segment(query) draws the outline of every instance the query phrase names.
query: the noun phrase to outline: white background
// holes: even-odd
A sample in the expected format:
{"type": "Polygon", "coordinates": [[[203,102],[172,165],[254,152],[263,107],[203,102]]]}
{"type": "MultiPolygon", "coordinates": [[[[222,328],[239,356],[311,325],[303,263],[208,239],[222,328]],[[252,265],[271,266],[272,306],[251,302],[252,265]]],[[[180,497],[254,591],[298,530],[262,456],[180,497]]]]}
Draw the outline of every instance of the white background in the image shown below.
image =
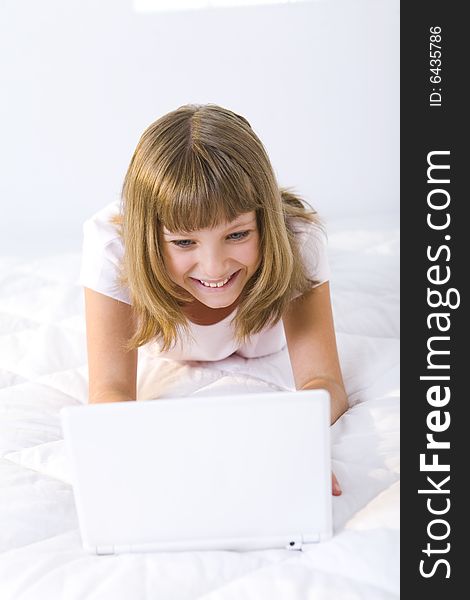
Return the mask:
{"type": "Polygon", "coordinates": [[[0,254],[32,256],[80,250],[83,219],[119,196],[122,181],[134,149],[143,130],[159,116],[186,103],[218,103],[247,117],[268,151],[280,185],[294,186],[326,219],[383,212],[398,216],[399,186],[399,0],[320,0],[296,4],[209,9],[198,11],[137,14],[131,0],[4,0],[0,3],[0,191],[1,197],[0,254]]]}

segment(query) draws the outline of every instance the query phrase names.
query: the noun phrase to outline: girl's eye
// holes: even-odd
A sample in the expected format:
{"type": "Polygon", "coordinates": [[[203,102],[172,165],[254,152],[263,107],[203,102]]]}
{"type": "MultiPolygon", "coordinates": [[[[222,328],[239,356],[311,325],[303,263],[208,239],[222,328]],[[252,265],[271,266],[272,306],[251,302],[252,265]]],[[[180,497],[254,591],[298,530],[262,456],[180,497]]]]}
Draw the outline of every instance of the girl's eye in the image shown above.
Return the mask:
{"type": "Polygon", "coordinates": [[[192,242],[192,240],[172,240],[172,242],[170,242],[178,247],[180,247],[185,248],[190,246],[192,242]]]}
{"type": "MultiPolygon", "coordinates": [[[[238,241],[243,239],[249,235],[250,231],[242,231],[240,232],[236,232],[229,235],[228,238],[233,241],[238,241]]],[[[182,248],[186,248],[190,247],[193,243],[193,241],[189,239],[184,240],[172,240],[171,243],[178,247],[182,248]]]]}
{"type": "Polygon", "coordinates": [[[240,231],[242,232],[238,232],[230,234],[228,237],[236,241],[240,240],[246,237],[249,233],[249,231],[240,231]],[[234,238],[232,236],[238,236],[234,238]]]}

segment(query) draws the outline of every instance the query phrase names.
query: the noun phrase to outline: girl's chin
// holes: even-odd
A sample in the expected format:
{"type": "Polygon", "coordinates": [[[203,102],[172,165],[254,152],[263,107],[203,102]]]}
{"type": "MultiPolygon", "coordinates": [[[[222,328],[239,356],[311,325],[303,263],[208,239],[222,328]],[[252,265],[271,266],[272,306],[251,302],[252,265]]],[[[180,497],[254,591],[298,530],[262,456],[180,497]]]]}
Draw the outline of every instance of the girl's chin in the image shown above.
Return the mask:
{"type": "Polygon", "coordinates": [[[237,299],[235,295],[230,294],[229,297],[221,298],[208,298],[198,294],[191,294],[202,304],[209,308],[216,309],[226,308],[232,305],[237,299]]]}
{"type": "Polygon", "coordinates": [[[240,294],[234,293],[225,295],[222,299],[222,297],[215,298],[213,297],[209,297],[194,293],[194,290],[191,294],[197,302],[206,307],[214,310],[228,308],[232,306],[235,308],[238,303],[240,298],[240,294]]]}

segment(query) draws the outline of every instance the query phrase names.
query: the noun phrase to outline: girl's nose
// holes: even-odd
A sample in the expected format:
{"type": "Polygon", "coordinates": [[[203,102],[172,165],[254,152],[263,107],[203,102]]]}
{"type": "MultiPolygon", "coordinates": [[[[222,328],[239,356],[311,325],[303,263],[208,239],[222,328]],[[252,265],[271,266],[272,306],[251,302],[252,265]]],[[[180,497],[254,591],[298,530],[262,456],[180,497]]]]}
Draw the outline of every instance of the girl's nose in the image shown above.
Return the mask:
{"type": "Polygon", "coordinates": [[[202,275],[208,279],[215,280],[221,279],[227,275],[228,268],[225,264],[225,256],[219,251],[212,252],[206,252],[200,261],[200,270],[202,270],[202,275]]]}

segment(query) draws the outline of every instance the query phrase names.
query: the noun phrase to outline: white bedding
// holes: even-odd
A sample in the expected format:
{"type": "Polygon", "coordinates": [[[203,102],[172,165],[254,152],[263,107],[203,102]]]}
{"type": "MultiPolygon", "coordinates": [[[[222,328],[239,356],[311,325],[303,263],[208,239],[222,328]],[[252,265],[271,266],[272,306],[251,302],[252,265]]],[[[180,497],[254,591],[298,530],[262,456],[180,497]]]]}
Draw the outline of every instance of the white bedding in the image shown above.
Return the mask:
{"type": "MultiPolygon", "coordinates": [[[[335,536],[327,542],[313,546],[307,553],[276,550],[249,552],[191,552],[93,557],[82,551],[73,497],[64,458],[59,412],[60,407],[87,402],[86,342],[82,291],[77,282],[80,252],[33,260],[0,258],[0,599],[5,600],[141,600],[155,598],[162,600],[217,600],[354,599],[381,600],[399,598],[399,244],[397,221],[388,215],[329,222],[329,254],[332,273],[331,289],[340,358],[351,408],[332,428],[333,468],[343,488],[342,496],[333,498],[335,536]]],[[[139,399],[176,396],[260,391],[294,387],[286,349],[278,354],[253,360],[234,356],[217,363],[183,363],[141,355],[139,362],[139,399]]]]}

